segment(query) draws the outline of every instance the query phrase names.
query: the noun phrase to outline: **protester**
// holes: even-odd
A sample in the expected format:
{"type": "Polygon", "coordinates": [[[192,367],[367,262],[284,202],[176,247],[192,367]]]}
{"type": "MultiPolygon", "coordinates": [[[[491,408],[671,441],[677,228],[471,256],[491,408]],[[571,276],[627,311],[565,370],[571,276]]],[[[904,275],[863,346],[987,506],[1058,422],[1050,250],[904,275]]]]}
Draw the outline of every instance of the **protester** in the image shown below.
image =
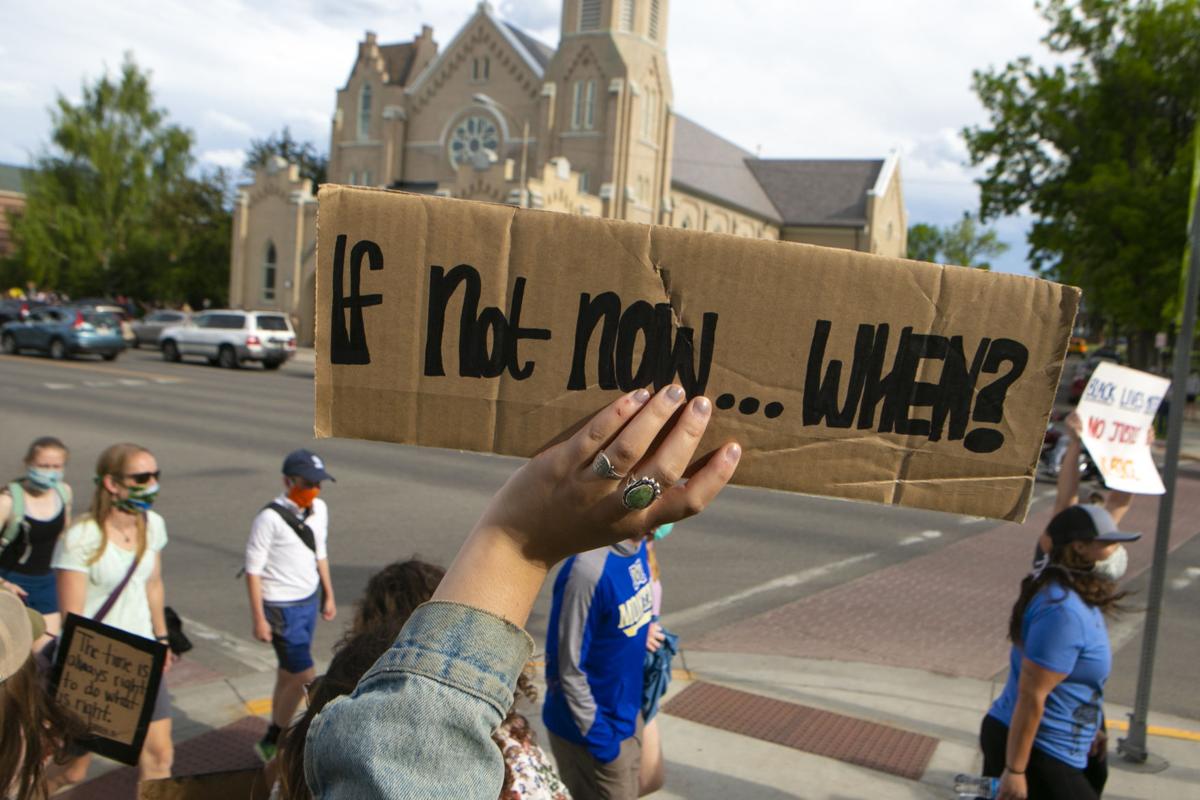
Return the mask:
{"type": "Polygon", "coordinates": [[[282,467],[284,491],[255,516],[245,552],[245,571],[254,637],[274,645],[278,666],[272,700],[272,723],[255,749],[265,763],[275,757],[280,731],[291,723],[306,689],[315,676],[312,646],[318,612],[328,622],[336,617],[336,605],[327,556],[328,511],[325,502],[319,498],[322,481],[334,481],[319,456],[302,448],[287,454],[282,467]]]}
{"type": "Polygon", "coordinates": [[[637,798],[643,722],[640,714],[647,635],[652,616],[653,598],[645,541],[641,536],[568,558],[554,584],[546,647],[546,695],[542,719],[550,735],[550,744],[563,779],[576,800],[637,798]]]}
{"type": "Polygon", "coordinates": [[[7,485],[0,494],[0,584],[22,597],[27,605],[43,615],[47,632],[57,634],[60,626],[55,575],[49,566],[58,538],[70,523],[72,490],[63,477],[69,453],[65,445],[55,437],[46,436],[33,440],[24,457],[25,474],[7,485]]]}
{"type": "MultiPolygon", "coordinates": [[[[56,570],[59,607],[62,614],[77,614],[147,639],[168,643],[161,552],[168,542],[164,518],[150,509],[158,496],[160,471],[155,458],[148,450],[135,444],[123,443],[110,446],[101,453],[96,464],[95,485],[90,511],[71,526],[58,541],[51,565],[56,570]]],[[[164,679],[159,687],[138,767],[141,780],[169,777],[173,760],[170,699],[164,679]]],[[[61,777],[65,783],[77,782],[85,776],[91,755],[84,755],[75,760],[61,777]]],[[[168,671],[176,657],[168,651],[163,670],[168,671]]]]}
{"type": "Polygon", "coordinates": [[[80,721],[60,708],[43,689],[31,650],[32,645],[45,631],[43,616],[33,609],[24,607],[15,594],[0,590],[0,797],[30,800],[47,797],[46,770],[47,762],[60,763],[66,759],[66,748],[72,738],[84,732],[80,721]]]}
{"type": "MultiPolygon", "coordinates": [[[[416,608],[430,599],[445,572],[440,567],[414,559],[392,564],[372,576],[356,608],[355,620],[335,649],[335,655],[326,673],[315,680],[308,690],[309,707],[299,721],[284,731],[279,742],[279,797],[288,800],[309,800],[311,796],[304,782],[303,743],[312,718],[331,700],[351,692],[360,678],[394,642],[402,627],[416,608]]],[[[548,760],[534,741],[528,721],[516,711],[515,705],[492,737],[505,757],[505,781],[500,800],[570,800],[548,760]]],[[[522,673],[516,691],[532,703],[536,694],[526,675],[522,673]]]]}
{"type": "Polygon", "coordinates": [[[1048,559],[1024,579],[1010,618],[1009,636],[1012,641],[1009,678],[1004,689],[983,720],[980,737],[984,758],[984,776],[1001,778],[999,797],[1004,800],[1019,799],[1089,800],[1099,797],[1104,785],[1100,775],[1085,770],[1102,718],[1103,688],[1111,668],[1111,651],[1105,621],[1124,595],[1116,585],[1126,565],[1123,543],[1137,540],[1141,534],[1119,532],[1111,515],[1098,505],[1074,505],[1054,515],[1046,529],[1052,545],[1048,559]]]}
{"type": "Polygon", "coordinates": [[[643,669],[643,692],[641,702],[641,712],[644,723],[639,774],[639,796],[650,794],[662,788],[665,782],[665,769],[660,732],[656,716],[659,702],[671,679],[672,659],[678,649],[678,637],[664,629],[660,624],[663,596],[660,565],[657,555],[657,543],[673,532],[673,523],[657,527],[646,535],[647,556],[649,565],[653,600],[652,617],[647,637],[643,669]]]}
{"type": "Polygon", "coordinates": [[[647,530],[700,512],[729,481],[742,454],[737,443],[726,443],[711,453],[685,483],[679,483],[712,416],[708,398],[685,401],[681,387],[672,385],[653,396],[644,389],[624,395],[584,424],[572,438],[548,448],[521,467],[495,496],[468,537],[432,599],[414,612],[395,643],[362,678],[352,695],[329,705],[312,720],[306,742],[305,779],[314,795],[332,800],[368,796],[409,797],[452,797],[458,800],[495,800],[503,784],[503,759],[490,736],[512,705],[514,687],[532,651],[532,641],[522,629],[550,568],[568,556],[635,538],[647,530]]]}

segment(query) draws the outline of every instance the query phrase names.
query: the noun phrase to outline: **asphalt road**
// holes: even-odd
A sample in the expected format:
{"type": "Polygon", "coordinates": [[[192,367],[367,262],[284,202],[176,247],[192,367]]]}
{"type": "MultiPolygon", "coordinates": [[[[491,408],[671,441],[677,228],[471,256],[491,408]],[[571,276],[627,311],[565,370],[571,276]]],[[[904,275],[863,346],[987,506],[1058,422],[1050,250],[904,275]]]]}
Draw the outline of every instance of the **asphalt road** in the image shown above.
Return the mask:
{"type": "MultiPolygon", "coordinates": [[[[312,440],[312,364],[291,362],[275,373],[253,367],[231,372],[199,363],[168,364],[153,351],[130,351],[113,363],[82,359],[60,362],[32,356],[0,357],[0,467],[18,475],[24,448],[35,435],[56,434],[73,448],[67,475],[78,496],[90,495],[92,467],[99,452],[114,441],[134,441],[151,449],[159,459],[163,489],[156,507],[166,518],[171,542],[164,559],[169,603],[188,618],[245,640],[251,638],[243,581],[236,579],[250,520],[279,491],[281,458],[293,448],[309,447],[320,453],[338,480],[323,493],[331,512],[330,555],[340,613],[344,620],[369,576],[389,561],[414,556],[447,565],[484,504],[520,461],[503,457],[348,440],[312,440]]],[[[667,582],[665,613],[676,615],[680,634],[696,635],[894,563],[922,555],[995,525],[979,519],[732,487],[702,517],[683,523],[659,551],[667,582]]],[[[1200,658],[1200,624],[1195,613],[1200,596],[1200,536],[1175,554],[1155,685],[1155,709],[1200,720],[1200,702],[1194,689],[1195,665],[1200,658]]],[[[1119,703],[1132,701],[1138,639],[1119,650],[1110,696],[1119,703]]],[[[195,658],[228,675],[253,668],[219,649],[197,648],[195,658]]],[[[547,584],[530,621],[530,633],[542,643],[549,606],[547,584]]],[[[321,624],[316,648],[325,654],[341,632],[339,624],[321,624]]],[[[1050,487],[1041,485],[1039,503],[1049,502],[1050,487]]]]}

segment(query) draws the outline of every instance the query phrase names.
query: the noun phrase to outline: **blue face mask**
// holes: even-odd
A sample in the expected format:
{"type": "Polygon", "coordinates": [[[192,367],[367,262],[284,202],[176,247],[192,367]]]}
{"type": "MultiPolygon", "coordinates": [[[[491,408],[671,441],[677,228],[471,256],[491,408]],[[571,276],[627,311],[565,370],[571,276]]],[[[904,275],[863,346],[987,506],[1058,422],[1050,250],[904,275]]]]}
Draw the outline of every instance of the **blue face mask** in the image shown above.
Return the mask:
{"type": "Polygon", "coordinates": [[[26,475],[26,480],[35,487],[41,490],[46,490],[52,488],[61,482],[63,478],[63,471],[52,469],[42,469],[34,467],[28,467],[26,475]]]}

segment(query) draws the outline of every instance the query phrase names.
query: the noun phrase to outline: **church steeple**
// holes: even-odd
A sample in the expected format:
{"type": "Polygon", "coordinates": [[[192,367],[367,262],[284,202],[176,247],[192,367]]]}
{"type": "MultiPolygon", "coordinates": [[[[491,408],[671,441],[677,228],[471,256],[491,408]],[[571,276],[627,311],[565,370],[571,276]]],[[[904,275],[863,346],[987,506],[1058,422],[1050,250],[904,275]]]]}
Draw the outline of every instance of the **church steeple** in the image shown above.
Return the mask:
{"type": "Polygon", "coordinates": [[[564,0],[561,21],[561,37],[564,41],[569,36],[592,33],[622,33],[637,36],[665,48],[667,15],[669,0],[564,0]]]}
{"type": "Polygon", "coordinates": [[[560,44],[545,72],[543,94],[545,101],[538,141],[548,143],[548,152],[562,154],[584,177],[584,190],[602,197],[605,216],[652,223],[662,223],[669,209],[670,163],[673,134],[671,119],[673,96],[666,56],[668,0],[563,0],[560,44]]]}

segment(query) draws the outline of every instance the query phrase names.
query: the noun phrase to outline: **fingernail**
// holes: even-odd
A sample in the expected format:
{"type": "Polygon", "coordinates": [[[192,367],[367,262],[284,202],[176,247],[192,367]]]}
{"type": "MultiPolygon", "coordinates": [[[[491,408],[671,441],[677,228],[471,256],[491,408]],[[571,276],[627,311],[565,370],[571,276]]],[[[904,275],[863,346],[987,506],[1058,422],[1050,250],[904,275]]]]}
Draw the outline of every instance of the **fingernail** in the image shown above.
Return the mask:
{"type": "Polygon", "coordinates": [[[728,462],[735,465],[739,462],[742,452],[740,445],[736,443],[732,443],[727,449],[725,455],[728,462]]]}
{"type": "Polygon", "coordinates": [[[634,392],[632,396],[633,402],[640,404],[647,402],[651,395],[647,389],[643,388],[634,392]]]}
{"type": "Polygon", "coordinates": [[[673,402],[678,402],[684,398],[684,392],[683,388],[677,385],[673,385],[667,388],[666,394],[669,400],[673,402]]]}
{"type": "Polygon", "coordinates": [[[707,417],[711,411],[711,402],[704,396],[696,398],[693,404],[693,410],[698,416],[707,417]]]}

